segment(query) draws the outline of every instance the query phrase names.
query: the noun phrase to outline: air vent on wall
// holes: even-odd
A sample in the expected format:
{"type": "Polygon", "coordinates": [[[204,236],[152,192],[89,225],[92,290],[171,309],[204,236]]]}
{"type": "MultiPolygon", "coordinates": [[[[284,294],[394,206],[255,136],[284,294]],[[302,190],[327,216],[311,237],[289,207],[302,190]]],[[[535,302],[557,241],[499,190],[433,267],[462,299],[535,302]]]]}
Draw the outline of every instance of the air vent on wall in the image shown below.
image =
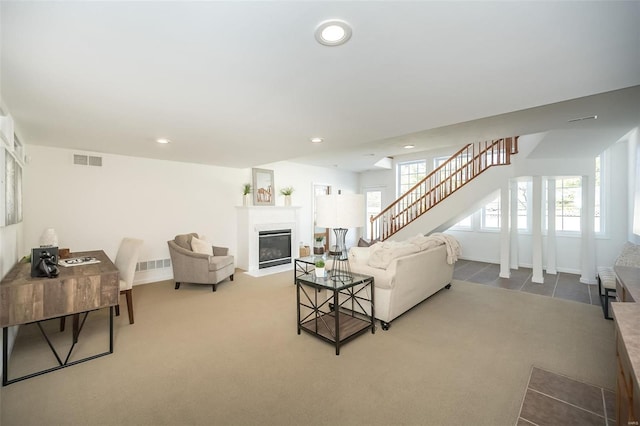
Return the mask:
{"type": "Polygon", "coordinates": [[[76,165],[86,165],[102,167],[102,157],[95,156],[91,156],[75,154],[74,155],[73,163],[76,165]]]}
{"type": "Polygon", "coordinates": [[[101,167],[102,165],[102,157],[93,156],[89,156],[89,165],[92,166],[96,166],[101,167]]]}
{"type": "Polygon", "coordinates": [[[80,155],[74,154],[74,164],[79,165],[88,165],[88,156],[84,155],[80,155]]]}

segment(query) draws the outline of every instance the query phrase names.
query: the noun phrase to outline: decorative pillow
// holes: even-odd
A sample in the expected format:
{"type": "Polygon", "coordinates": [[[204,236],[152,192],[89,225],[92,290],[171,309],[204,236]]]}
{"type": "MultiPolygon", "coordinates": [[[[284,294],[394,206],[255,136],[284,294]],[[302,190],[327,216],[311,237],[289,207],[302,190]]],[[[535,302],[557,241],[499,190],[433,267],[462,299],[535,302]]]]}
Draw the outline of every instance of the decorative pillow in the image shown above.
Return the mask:
{"type": "Polygon", "coordinates": [[[211,244],[205,241],[195,237],[193,237],[191,241],[192,252],[203,254],[206,254],[213,257],[213,248],[211,244]]]}
{"type": "Polygon", "coordinates": [[[360,238],[357,245],[359,247],[369,247],[376,243],[377,242],[379,242],[379,240],[374,240],[368,241],[362,238],[360,238]]]}
{"type": "Polygon", "coordinates": [[[362,238],[360,238],[357,245],[359,247],[368,247],[372,244],[362,238]]]}

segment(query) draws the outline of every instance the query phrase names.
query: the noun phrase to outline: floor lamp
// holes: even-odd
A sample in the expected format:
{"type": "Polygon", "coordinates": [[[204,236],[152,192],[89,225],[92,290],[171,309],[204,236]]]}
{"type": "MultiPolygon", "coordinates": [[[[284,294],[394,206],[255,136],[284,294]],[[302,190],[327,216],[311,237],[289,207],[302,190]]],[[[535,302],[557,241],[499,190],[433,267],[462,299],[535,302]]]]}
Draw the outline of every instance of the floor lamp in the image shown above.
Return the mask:
{"type": "Polygon", "coordinates": [[[349,228],[357,228],[365,225],[364,196],[360,194],[331,194],[329,195],[319,195],[316,199],[316,226],[326,228],[333,228],[335,234],[336,244],[336,248],[330,251],[330,255],[333,261],[329,276],[333,280],[351,280],[352,276],[349,264],[345,238],[349,228]]]}

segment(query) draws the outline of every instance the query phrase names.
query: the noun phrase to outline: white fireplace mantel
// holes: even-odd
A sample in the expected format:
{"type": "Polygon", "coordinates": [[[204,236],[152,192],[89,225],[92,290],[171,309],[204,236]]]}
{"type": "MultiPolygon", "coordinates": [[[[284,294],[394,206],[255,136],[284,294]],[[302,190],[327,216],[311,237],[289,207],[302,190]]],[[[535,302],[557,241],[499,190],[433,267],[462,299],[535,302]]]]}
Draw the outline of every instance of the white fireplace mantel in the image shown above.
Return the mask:
{"type": "Polygon", "coordinates": [[[291,229],[292,255],[294,254],[294,242],[298,240],[299,230],[299,206],[237,206],[237,212],[238,238],[236,266],[250,273],[258,272],[258,236],[259,232],[264,231],[284,229],[291,229]]]}

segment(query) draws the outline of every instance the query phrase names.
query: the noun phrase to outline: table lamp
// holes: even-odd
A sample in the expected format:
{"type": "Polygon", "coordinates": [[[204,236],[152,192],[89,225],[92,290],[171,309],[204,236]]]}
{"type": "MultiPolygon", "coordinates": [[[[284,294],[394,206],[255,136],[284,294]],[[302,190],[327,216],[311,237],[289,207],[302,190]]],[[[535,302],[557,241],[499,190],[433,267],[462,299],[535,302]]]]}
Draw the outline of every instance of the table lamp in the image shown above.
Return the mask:
{"type": "Polygon", "coordinates": [[[316,227],[333,228],[335,234],[336,244],[336,248],[329,251],[333,261],[329,277],[334,280],[351,280],[352,276],[349,264],[345,238],[349,228],[363,227],[365,223],[364,196],[360,194],[331,194],[329,195],[320,195],[316,197],[316,227]]]}

